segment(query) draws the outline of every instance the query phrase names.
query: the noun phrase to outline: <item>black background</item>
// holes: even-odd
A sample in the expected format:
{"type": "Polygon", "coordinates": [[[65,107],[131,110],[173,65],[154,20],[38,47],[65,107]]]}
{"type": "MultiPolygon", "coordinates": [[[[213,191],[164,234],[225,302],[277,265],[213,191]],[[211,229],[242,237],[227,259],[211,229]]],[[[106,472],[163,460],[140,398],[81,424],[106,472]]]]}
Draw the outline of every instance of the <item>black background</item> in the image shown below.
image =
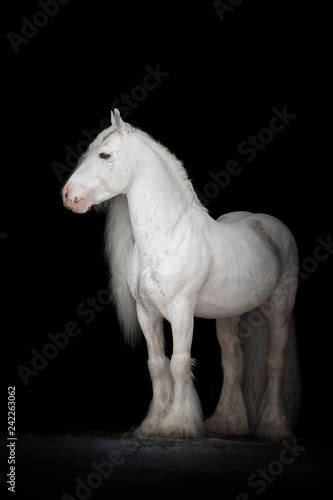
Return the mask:
{"type": "MultiPolygon", "coordinates": [[[[18,430],[53,431],[100,429],[111,431],[127,429],[139,423],[147,408],[151,395],[144,341],[135,351],[124,345],[113,308],[107,305],[88,325],[76,312],[77,306],[108,286],[108,272],[103,253],[104,214],[93,211],[83,216],[74,215],[63,208],[60,196],[61,183],[52,169],[53,162],[65,163],[66,146],[76,147],[82,138],[82,129],[92,130],[109,115],[112,102],[142,83],[148,64],[171,74],[129,113],[128,121],[150,133],[182,159],[196,188],[201,191],[209,180],[209,171],[223,169],[227,161],[236,157],[239,143],[268,125],[275,107],[296,113],[296,96],[301,90],[295,81],[296,51],[296,19],[289,2],[250,2],[245,0],[221,21],[210,1],[186,2],[73,2],[61,7],[58,14],[15,54],[9,42],[5,39],[6,63],[4,98],[6,133],[4,148],[7,158],[2,166],[5,179],[1,184],[1,232],[9,235],[0,244],[2,287],[11,308],[3,301],[3,319],[9,319],[1,335],[10,342],[1,355],[7,363],[5,385],[17,385],[18,430]],[[42,350],[48,342],[48,332],[59,333],[70,320],[78,321],[82,332],[25,387],[17,371],[18,364],[31,365],[32,349],[42,350]]],[[[327,165],[321,167],[300,159],[296,152],[295,119],[253,162],[208,204],[213,218],[235,209],[271,213],[287,224],[295,236],[301,259],[313,255],[317,236],[325,239],[329,233],[329,191],[327,165]]],[[[303,404],[297,431],[300,436],[318,438],[321,430],[325,432],[330,418],[326,394],[330,387],[324,361],[331,328],[328,317],[330,296],[327,276],[332,264],[330,256],[300,287],[296,308],[296,316],[303,381],[303,404]]],[[[222,377],[214,322],[196,320],[192,355],[198,362],[195,370],[196,384],[207,416],[213,410],[219,395],[222,377]]],[[[31,18],[39,8],[37,2],[10,2],[5,32],[20,33],[22,15],[31,18]]],[[[166,324],[168,347],[170,352],[170,330],[166,324]]]]}

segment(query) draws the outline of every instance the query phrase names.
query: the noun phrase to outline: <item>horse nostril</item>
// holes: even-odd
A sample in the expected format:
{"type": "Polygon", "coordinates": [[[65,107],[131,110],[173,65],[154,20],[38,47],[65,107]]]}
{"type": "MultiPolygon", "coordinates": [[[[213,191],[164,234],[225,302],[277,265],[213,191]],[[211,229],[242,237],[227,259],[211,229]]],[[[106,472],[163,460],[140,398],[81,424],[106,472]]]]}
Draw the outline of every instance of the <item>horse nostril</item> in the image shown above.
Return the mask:
{"type": "Polygon", "coordinates": [[[73,203],[77,203],[79,201],[77,196],[75,196],[73,201],[75,202],[73,203]]]}
{"type": "Polygon", "coordinates": [[[68,198],[68,191],[66,190],[64,194],[64,197],[66,201],[68,198]]]}

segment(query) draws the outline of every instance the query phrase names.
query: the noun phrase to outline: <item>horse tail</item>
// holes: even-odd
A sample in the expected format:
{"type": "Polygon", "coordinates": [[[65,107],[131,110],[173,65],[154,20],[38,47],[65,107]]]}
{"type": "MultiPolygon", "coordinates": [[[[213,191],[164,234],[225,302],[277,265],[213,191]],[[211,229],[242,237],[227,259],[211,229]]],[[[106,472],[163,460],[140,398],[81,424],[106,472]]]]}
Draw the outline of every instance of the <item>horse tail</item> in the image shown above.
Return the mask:
{"type": "Polygon", "coordinates": [[[129,214],[128,203],[125,195],[118,195],[110,201],[106,230],[106,253],[110,269],[112,299],[116,307],[118,319],[126,342],[132,346],[136,345],[141,338],[141,331],[138,323],[135,300],[130,291],[127,280],[129,266],[133,252],[134,242],[134,237],[129,214]]]}
{"type": "MultiPolygon", "coordinates": [[[[244,366],[242,380],[242,387],[245,401],[247,408],[249,420],[250,430],[254,431],[259,422],[264,405],[265,392],[268,383],[267,368],[267,360],[270,338],[269,326],[267,321],[263,314],[257,309],[243,315],[240,320],[239,333],[242,344],[244,360],[244,366]]],[[[281,385],[280,400],[283,406],[289,427],[292,429],[296,421],[300,403],[300,392],[301,386],[294,322],[292,315],[289,320],[289,332],[287,344],[284,351],[284,365],[281,385]]]]}

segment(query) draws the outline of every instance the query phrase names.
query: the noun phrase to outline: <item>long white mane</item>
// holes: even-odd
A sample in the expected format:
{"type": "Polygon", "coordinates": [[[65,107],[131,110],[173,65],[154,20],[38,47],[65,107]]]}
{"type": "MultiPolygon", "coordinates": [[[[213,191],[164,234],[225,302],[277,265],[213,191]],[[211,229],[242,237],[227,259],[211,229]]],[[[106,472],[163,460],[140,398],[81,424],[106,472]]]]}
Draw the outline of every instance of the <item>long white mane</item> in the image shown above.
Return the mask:
{"type": "Polygon", "coordinates": [[[157,152],[159,156],[163,159],[168,170],[171,175],[175,194],[178,194],[180,198],[195,206],[200,210],[207,211],[200,201],[194,189],[191,181],[188,177],[188,174],[182,162],[164,146],[145,132],[138,129],[135,129],[137,135],[150,145],[151,149],[157,152]]]}
{"type": "MultiPolygon", "coordinates": [[[[136,304],[127,284],[128,266],[131,260],[134,244],[134,237],[131,225],[127,200],[125,195],[117,195],[108,204],[108,213],[106,229],[106,255],[109,263],[111,279],[111,287],[113,300],[116,307],[118,317],[126,342],[134,346],[141,337],[141,334],[137,319],[136,304]]],[[[200,201],[182,163],[165,147],[156,141],[148,134],[131,126],[131,132],[138,136],[155,151],[164,161],[165,166],[168,170],[172,179],[174,195],[183,200],[186,204],[191,205],[200,210],[207,211],[200,201]]]]}
{"type": "Polygon", "coordinates": [[[130,220],[127,199],[125,195],[120,194],[113,198],[109,203],[105,237],[106,249],[106,254],[109,264],[110,273],[112,298],[117,310],[118,319],[122,329],[126,342],[134,346],[141,337],[141,334],[137,319],[136,304],[127,284],[128,268],[132,254],[134,245],[134,237],[130,220]]]}

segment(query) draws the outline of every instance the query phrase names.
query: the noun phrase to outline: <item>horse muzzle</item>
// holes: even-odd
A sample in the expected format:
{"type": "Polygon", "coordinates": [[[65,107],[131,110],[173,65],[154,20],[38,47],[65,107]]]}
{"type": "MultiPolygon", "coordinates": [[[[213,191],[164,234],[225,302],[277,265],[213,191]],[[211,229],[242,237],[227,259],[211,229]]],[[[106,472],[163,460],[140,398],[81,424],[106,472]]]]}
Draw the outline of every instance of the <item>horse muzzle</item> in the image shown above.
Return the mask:
{"type": "Polygon", "coordinates": [[[82,214],[87,212],[91,208],[91,204],[87,198],[83,196],[77,195],[70,185],[66,185],[62,192],[62,197],[64,206],[68,209],[75,213],[82,214]]]}

